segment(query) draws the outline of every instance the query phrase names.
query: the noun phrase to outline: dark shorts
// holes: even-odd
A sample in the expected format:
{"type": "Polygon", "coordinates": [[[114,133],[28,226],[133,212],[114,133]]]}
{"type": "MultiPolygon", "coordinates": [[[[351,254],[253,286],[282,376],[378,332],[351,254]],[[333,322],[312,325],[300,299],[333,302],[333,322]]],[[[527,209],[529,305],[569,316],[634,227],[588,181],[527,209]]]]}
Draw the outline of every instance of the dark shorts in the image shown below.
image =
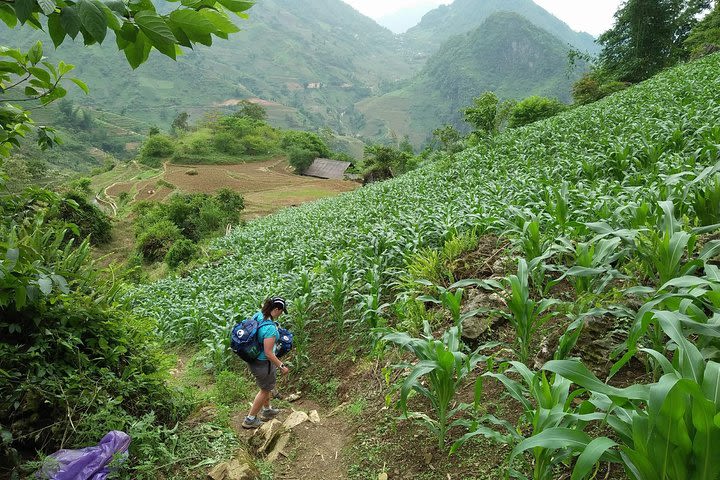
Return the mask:
{"type": "Polygon", "coordinates": [[[271,391],[275,389],[276,381],[276,366],[267,360],[255,360],[248,363],[250,369],[256,381],[257,386],[262,390],[271,391]]]}

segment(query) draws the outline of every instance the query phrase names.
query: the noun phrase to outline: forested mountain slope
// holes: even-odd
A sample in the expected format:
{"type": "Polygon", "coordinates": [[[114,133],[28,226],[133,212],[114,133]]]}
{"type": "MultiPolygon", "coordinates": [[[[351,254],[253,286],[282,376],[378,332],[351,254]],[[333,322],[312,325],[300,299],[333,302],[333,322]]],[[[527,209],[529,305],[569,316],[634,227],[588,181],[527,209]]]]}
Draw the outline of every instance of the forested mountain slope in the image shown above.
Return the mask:
{"type": "Polygon", "coordinates": [[[520,99],[532,95],[555,97],[569,103],[572,84],[582,73],[582,67],[569,72],[567,56],[569,47],[561,40],[517,14],[503,12],[493,14],[479,27],[467,33],[450,37],[427,62],[420,73],[403,88],[378,97],[362,101],[357,108],[368,118],[362,133],[367,136],[382,136],[392,132],[398,136],[409,135],[414,145],[422,144],[433,129],[448,122],[463,129],[461,109],[471,104],[473,99],[486,91],[492,91],[502,98],[520,99]]]}

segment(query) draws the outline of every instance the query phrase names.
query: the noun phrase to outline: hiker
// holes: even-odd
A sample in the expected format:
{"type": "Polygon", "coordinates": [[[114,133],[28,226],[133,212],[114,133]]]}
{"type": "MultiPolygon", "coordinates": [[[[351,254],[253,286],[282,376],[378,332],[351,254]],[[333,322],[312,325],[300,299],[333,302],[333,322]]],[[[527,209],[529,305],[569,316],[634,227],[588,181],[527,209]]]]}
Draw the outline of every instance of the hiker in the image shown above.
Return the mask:
{"type": "Polygon", "coordinates": [[[255,360],[247,362],[260,390],[256,396],[249,413],[243,421],[242,427],[249,429],[257,428],[262,425],[263,421],[268,421],[277,416],[280,411],[271,407],[270,402],[276,383],[276,376],[278,368],[284,375],[290,371],[275,354],[276,343],[280,338],[276,321],[283,313],[287,313],[286,302],[282,297],[272,297],[265,301],[261,311],[262,320],[257,333],[258,338],[264,349],[255,360]]]}

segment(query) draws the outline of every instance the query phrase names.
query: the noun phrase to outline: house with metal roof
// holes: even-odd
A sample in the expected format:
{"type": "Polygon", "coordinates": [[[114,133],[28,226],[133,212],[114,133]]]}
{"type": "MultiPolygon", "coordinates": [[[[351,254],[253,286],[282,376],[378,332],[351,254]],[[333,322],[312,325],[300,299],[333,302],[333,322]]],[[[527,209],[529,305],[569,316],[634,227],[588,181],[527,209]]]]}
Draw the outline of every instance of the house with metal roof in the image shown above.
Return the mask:
{"type": "Polygon", "coordinates": [[[323,158],[316,158],[304,173],[304,175],[309,176],[326,179],[337,179],[341,180],[344,178],[346,170],[353,164],[351,162],[339,161],[323,158]]]}

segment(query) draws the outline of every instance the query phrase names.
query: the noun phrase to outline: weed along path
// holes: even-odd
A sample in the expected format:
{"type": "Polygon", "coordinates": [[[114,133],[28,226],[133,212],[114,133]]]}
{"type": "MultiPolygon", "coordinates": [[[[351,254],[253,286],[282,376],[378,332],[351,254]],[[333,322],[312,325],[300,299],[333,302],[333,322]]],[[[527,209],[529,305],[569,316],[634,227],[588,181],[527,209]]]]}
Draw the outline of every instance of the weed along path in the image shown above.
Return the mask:
{"type": "Polygon", "coordinates": [[[352,434],[350,426],[336,410],[327,411],[312,401],[302,399],[284,409],[275,421],[267,422],[259,430],[245,430],[241,426],[245,413],[238,413],[232,420],[233,429],[246,441],[250,452],[256,455],[261,465],[272,471],[274,480],[330,479],[335,480],[347,479],[347,463],[344,451],[351,441],[352,434]]]}

